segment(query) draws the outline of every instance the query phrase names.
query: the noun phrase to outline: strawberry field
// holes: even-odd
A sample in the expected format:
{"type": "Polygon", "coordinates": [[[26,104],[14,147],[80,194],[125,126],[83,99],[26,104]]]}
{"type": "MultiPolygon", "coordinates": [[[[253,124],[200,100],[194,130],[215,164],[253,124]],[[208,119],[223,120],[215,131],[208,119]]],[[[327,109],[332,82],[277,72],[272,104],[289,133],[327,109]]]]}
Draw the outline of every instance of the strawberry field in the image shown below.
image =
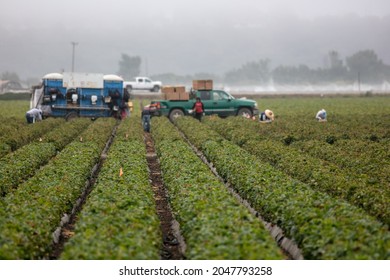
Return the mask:
{"type": "Polygon", "coordinates": [[[275,122],[262,123],[241,117],[220,118],[215,116],[206,117],[200,122],[191,117],[180,117],[172,124],[166,117],[153,117],[151,133],[143,133],[140,115],[141,101],[134,100],[135,107],[130,118],[120,121],[110,118],[90,119],[77,119],[67,122],[62,119],[47,119],[29,126],[24,119],[26,102],[1,101],[0,109],[0,259],[136,259],[141,260],[178,259],[199,260],[241,259],[245,260],[258,259],[367,259],[390,260],[390,98],[377,97],[287,98],[265,98],[257,100],[261,110],[270,109],[275,113],[275,122]],[[315,113],[323,107],[328,111],[328,121],[319,123],[315,119],[315,113]]]}

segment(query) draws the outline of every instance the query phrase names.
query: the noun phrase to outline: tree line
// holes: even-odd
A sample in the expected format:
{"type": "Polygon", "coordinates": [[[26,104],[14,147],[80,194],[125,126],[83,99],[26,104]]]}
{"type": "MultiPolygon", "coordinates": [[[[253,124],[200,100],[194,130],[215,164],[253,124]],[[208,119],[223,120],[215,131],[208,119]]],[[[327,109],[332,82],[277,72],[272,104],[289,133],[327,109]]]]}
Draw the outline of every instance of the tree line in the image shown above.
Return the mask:
{"type": "MultiPolygon", "coordinates": [[[[216,83],[233,84],[267,84],[271,82],[278,84],[294,85],[305,84],[340,83],[350,84],[355,82],[364,83],[380,84],[386,81],[390,83],[390,66],[384,63],[373,50],[362,50],[355,53],[342,59],[337,51],[331,50],[325,58],[323,67],[311,68],[305,64],[295,65],[280,65],[271,69],[271,59],[261,59],[254,61],[250,61],[237,68],[232,69],[221,75],[210,73],[201,73],[181,75],[174,73],[164,73],[152,75],[150,78],[163,81],[166,84],[190,84],[192,80],[205,79],[213,79],[216,83]]],[[[121,76],[126,80],[131,80],[141,73],[142,60],[140,56],[131,56],[122,52],[121,58],[118,64],[119,69],[117,74],[121,76]]],[[[17,73],[11,72],[5,72],[0,75],[0,80],[8,80],[16,82],[21,82],[17,73]]],[[[30,86],[37,83],[36,79],[31,79],[25,82],[30,86]]]]}
{"type": "MultiPolygon", "coordinates": [[[[152,79],[161,80],[165,83],[191,83],[192,80],[201,79],[212,79],[216,82],[234,84],[246,84],[251,83],[262,84],[266,84],[272,81],[277,84],[310,84],[333,83],[344,83],[349,84],[354,82],[369,83],[382,83],[385,81],[390,81],[390,66],[384,63],[373,50],[362,50],[355,53],[342,59],[337,51],[331,50],[325,58],[323,67],[315,68],[311,68],[305,64],[295,65],[280,65],[271,69],[271,59],[260,59],[256,61],[250,61],[237,68],[228,71],[222,75],[218,75],[209,73],[198,73],[191,75],[178,75],[174,73],[164,73],[150,76],[152,79]]],[[[123,53],[119,65],[119,69],[118,74],[122,76],[126,79],[131,79],[139,74],[141,70],[142,59],[138,56],[132,57],[123,53]]]]}

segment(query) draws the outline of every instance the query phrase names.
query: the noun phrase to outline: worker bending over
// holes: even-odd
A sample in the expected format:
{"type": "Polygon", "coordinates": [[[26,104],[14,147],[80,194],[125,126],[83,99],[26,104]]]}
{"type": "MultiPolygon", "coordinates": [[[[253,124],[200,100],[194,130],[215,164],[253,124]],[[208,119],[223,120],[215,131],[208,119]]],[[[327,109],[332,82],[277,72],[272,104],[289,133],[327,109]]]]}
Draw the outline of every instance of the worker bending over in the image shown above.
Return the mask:
{"type": "Polygon", "coordinates": [[[273,121],[274,119],[274,114],[271,110],[267,109],[264,112],[260,113],[259,117],[259,121],[261,122],[268,123],[273,121]]]}
{"type": "Polygon", "coordinates": [[[321,109],[321,110],[317,112],[316,117],[316,118],[319,122],[323,122],[327,121],[327,114],[325,110],[326,109],[321,109]]]}
{"type": "Polygon", "coordinates": [[[37,121],[41,121],[42,119],[42,110],[40,109],[34,108],[26,112],[26,117],[27,123],[35,123],[37,121]]]}

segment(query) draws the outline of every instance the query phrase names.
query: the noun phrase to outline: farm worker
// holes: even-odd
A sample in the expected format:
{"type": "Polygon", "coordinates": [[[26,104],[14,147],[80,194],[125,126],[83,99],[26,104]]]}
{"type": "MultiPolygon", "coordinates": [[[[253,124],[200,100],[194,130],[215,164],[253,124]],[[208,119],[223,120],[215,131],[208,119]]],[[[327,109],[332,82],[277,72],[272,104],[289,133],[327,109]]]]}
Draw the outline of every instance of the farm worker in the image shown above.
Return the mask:
{"type": "Polygon", "coordinates": [[[127,103],[123,100],[122,101],[120,107],[121,111],[120,112],[120,117],[122,120],[126,118],[131,113],[127,113],[129,112],[129,108],[127,103]]]}
{"type": "Polygon", "coordinates": [[[198,98],[197,96],[196,101],[193,106],[192,109],[194,113],[194,117],[200,121],[204,113],[204,105],[199,97],[198,98]]]}
{"type": "Polygon", "coordinates": [[[40,109],[34,108],[26,112],[26,117],[27,123],[35,123],[37,121],[41,121],[42,119],[42,110],[40,109]]]}
{"type": "Polygon", "coordinates": [[[150,127],[151,117],[156,108],[153,104],[147,104],[143,109],[141,115],[143,127],[145,132],[150,132],[150,127]]]}
{"type": "Polygon", "coordinates": [[[316,119],[320,122],[322,122],[327,121],[326,116],[327,118],[327,114],[325,110],[326,109],[321,109],[321,110],[317,112],[316,117],[316,119]]]}
{"type": "Polygon", "coordinates": [[[259,115],[259,121],[262,122],[272,122],[274,119],[274,114],[271,110],[267,109],[259,115]]]}
{"type": "Polygon", "coordinates": [[[125,118],[126,117],[130,117],[130,110],[129,106],[130,94],[126,88],[125,87],[124,92],[123,101],[125,102],[125,106],[124,110],[126,114],[125,118]]]}

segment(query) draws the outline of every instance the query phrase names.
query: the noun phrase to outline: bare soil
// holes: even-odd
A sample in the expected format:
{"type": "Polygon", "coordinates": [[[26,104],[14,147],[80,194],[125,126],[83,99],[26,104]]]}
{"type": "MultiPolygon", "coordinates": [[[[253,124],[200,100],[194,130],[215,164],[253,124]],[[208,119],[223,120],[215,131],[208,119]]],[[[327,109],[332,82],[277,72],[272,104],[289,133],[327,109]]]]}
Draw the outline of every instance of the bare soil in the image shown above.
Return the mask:
{"type": "Polygon", "coordinates": [[[163,244],[161,255],[162,259],[170,260],[179,259],[185,259],[182,253],[184,249],[184,244],[177,228],[175,228],[176,223],[171,210],[167,197],[167,193],[162,180],[160,166],[154,147],[154,143],[150,133],[145,132],[144,137],[146,146],[147,154],[146,156],[150,172],[150,176],[151,184],[154,194],[156,205],[156,210],[160,220],[160,227],[162,232],[163,244]]]}

